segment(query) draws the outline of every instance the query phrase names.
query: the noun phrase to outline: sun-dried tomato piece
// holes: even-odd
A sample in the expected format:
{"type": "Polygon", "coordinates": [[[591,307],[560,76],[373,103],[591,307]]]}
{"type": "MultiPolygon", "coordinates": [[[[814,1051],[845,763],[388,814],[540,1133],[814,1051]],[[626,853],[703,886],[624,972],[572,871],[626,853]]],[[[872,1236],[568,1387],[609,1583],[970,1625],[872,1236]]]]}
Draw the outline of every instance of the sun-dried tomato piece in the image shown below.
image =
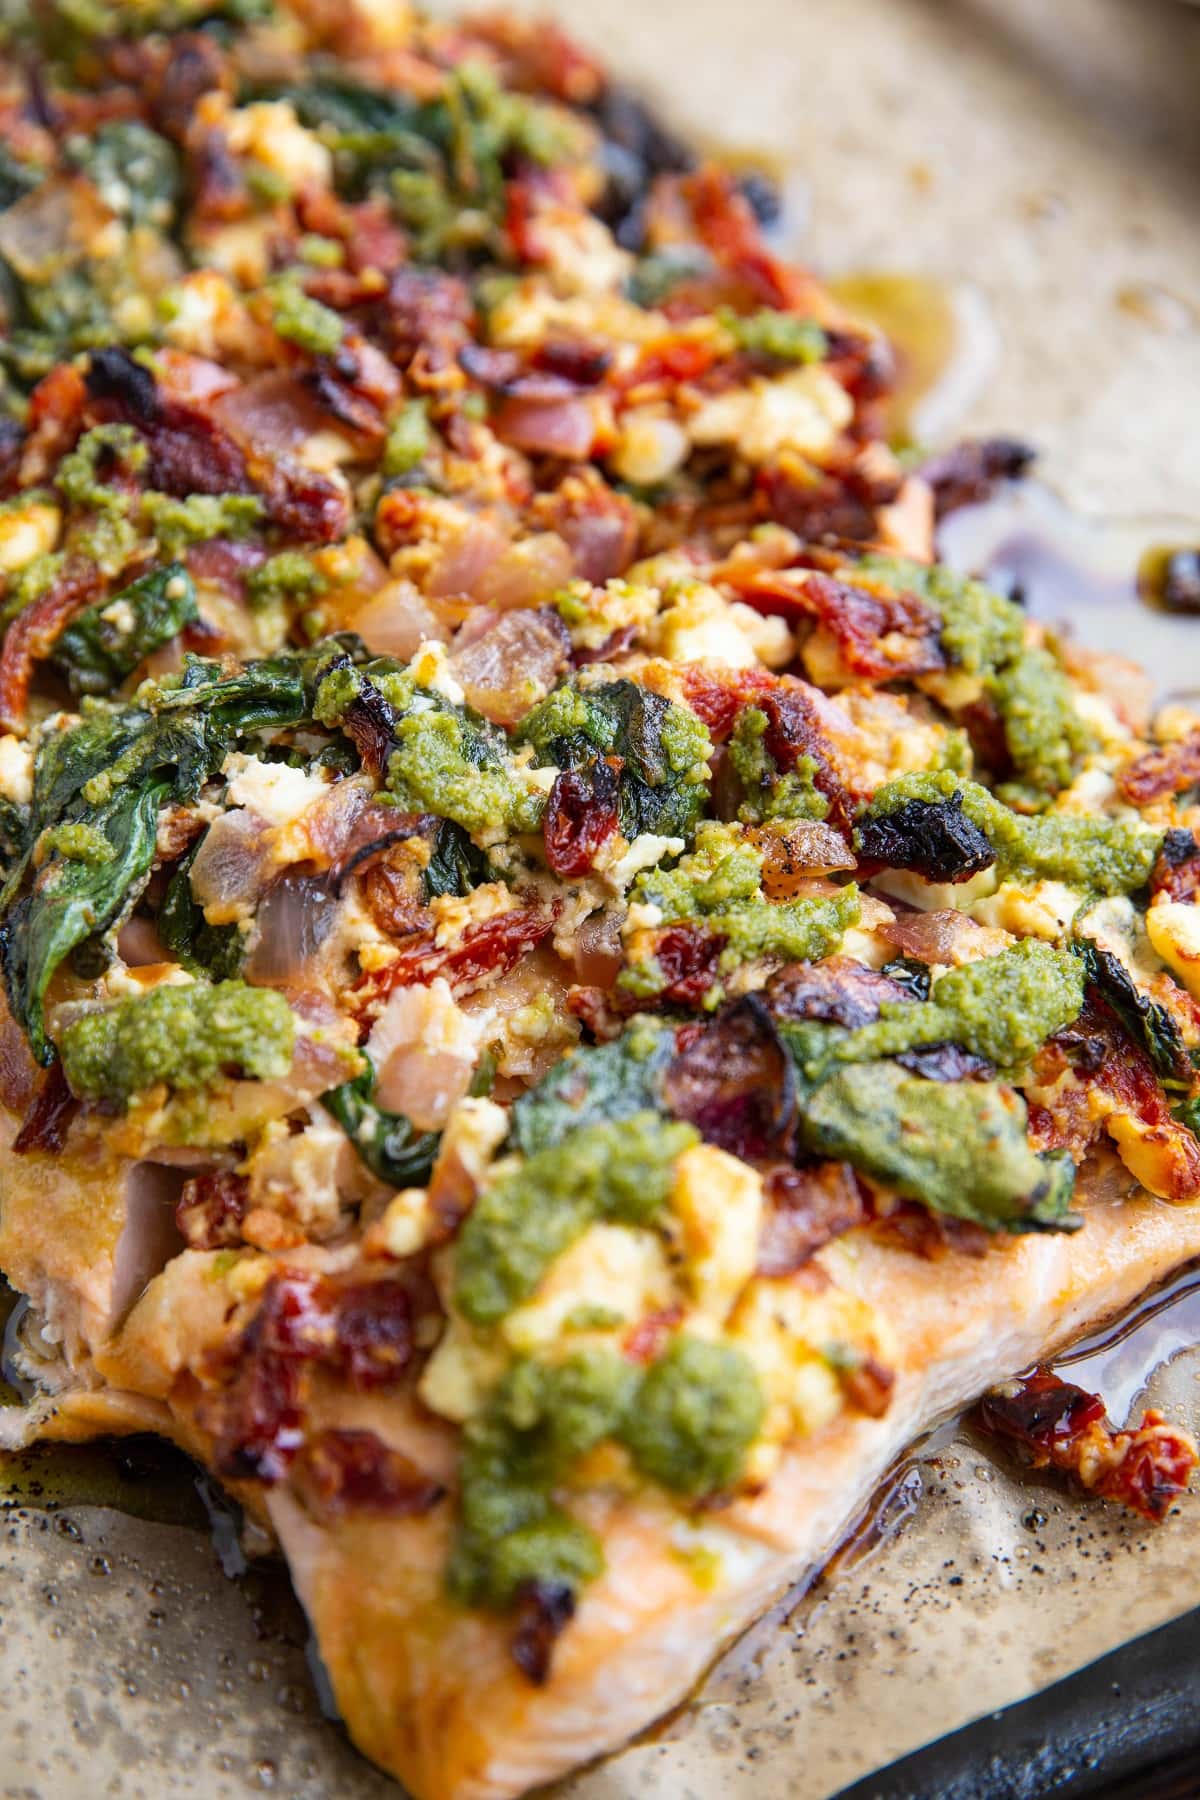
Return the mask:
{"type": "Polygon", "coordinates": [[[241,1224],[248,1206],[249,1184],[247,1177],[230,1171],[213,1171],[187,1179],[176,1206],[175,1218],[179,1229],[191,1249],[213,1249],[238,1245],[241,1241],[241,1224]]]}
{"type": "Polygon", "coordinates": [[[1180,793],[1200,783],[1200,728],[1184,737],[1150,751],[1121,770],[1117,777],[1117,785],[1123,797],[1139,809],[1156,800],[1180,793]]]}
{"type": "Polygon", "coordinates": [[[47,657],[64,628],[77,613],[93,601],[101,591],[102,580],[96,564],[72,557],[44,593],[23,609],[9,626],[0,651],[0,728],[10,732],[23,730],[28,697],[37,662],[47,657]]]}
{"type": "Polygon", "coordinates": [[[515,1620],[510,1641],[511,1654],[516,1665],[534,1685],[543,1685],[549,1677],[556,1641],[573,1617],[576,1603],[574,1589],[566,1583],[550,1581],[532,1581],[522,1585],[517,1595],[515,1620]]]}
{"type": "Polygon", "coordinates": [[[213,1463],[217,1476],[229,1480],[255,1480],[272,1485],[285,1477],[303,1441],[302,1364],[293,1357],[265,1351],[246,1353],[232,1386],[224,1393],[216,1410],[213,1463]]]}
{"type": "Polygon", "coordinates": [[[779,685],[779,678],[762,668],[712,670],[697,664],[683,664],[676,669],[685,700],[706,726],[717,744],[726,741],[731,734],[738,715],[746,704],[758,704],[779,685]]]}
{"type": "Polygon", "coordinates": [[[1038,1368],[1032,1374],[987,1395],[976,1412],[983,1429],[1017,1446],[1033,1467],[1053,1467],[1074,1477],[1087,1491],[1126,1506],[1152,1522],[1161,1522],[1176,1499],[1185,1492],[1200,1455],[1191,1432],[1168,1423],[1161,1411],[1147,1410],[1137,1429],[1115,1430],[1107,1420],[1103,1400],[1060,1378],[1052,1369],[1038,1368]]]}
{"type": "Polygon", "coordinates": [[[622,1352],[628,1360],[645,1365],[657,1360],[671,1335],[685,1316],[682,1306],[675,1305],[656,1310],[646,1315],[627,1331],[622,1341],[622,1352]]]}
{"type": "Polygon", "coordinates": [[[1193,898],[1200,890],[1200,846],[1193,832],[1181,829],[1172,829],[1165,834],[1164,840],[1150,877],[1151,893],[1165,893],[1170,900],[1181,901],[1193,898]]]}
{"type": "Polygon", "coordinates": [[[455,946],[439,947],[432,937],[422,937],[421,942],[402,949],[397,959],[382,970],[368,974],[359,984],[359,994],[370,1000],[385,998],[397,985],[426,984],[443,975],[456,992],[463,992],[510,971],[524,955],[552,932],[556,915],[552,908],[534,905],[518,907],[469,927],[455,946]]]}
{"type": "Polygon", "coordinates": [[[557,777],[550,792],[544,820],[545,855],[552,870],[562,879],[577,879],[594,869],[597,854],[614,838],[618,827],[618,774],[608,759],[597,758],[587,769],[562,771],[557,777]]]}
{"type": "Polygon", "coordinates": [[[13,1153],[20,1154],[41,1151],[56,1154],[62,1150],[71,1123],[82,1104],[70,1090],[61,1062],[56,1060],[46,1072],[33,1098],[12,1144],[13,1153]]]}
{"type": "Polygon", "coordinates": [[[664,984],[654,997],[655,1003],[661,1006],[674,1004],[689,1007],[700,1005],[718,980],[718,963],[727,939],[691,924],[681,924],[665,928],[654,938],[653,955],[664,984]]]}
{"type": "Polygon", "coordinates": [[[765,993],[770,1013],[779,1020],[826,1022],[852,1029],[876,1022],[883,1003],[903,1001],[908,997],[903,987],[886,975],[848,957],[834,955],[818,963],[795,963],[778,970],[770,979],[765,993]]]}
{"type": "Polygon", "coordinates": [[[1033,447],[1018,440],[999,437],[960,443],[923,463],[918,474],[933,489],[936,515],[939,521],[954,510],[986,501],[1001,482],[1016,480],[1025,475],[1038,454],[1033,447]]]}
{"type": "Polygon", "coordinates": [[[883,867],[911,871],[933,883],[959,884],[995,864],[995,853],[986,835],[964,813],[961,793],[938,801],[908,800],[890,812],[862,820],[856,832],[861,865],[867,865],[867,871],[883,867]]]}
{"type": "Polygon", "coordinates": [[[765,1177],[766,1206],[759,1237],[757,1272],[766,1277],[786,1277],[800,1268],[826,1243],[864,1221],[868,1212],[854,1170],[844,1163],[824,1162],[799,1168],[781,1164],[768,1170],[765,1177]]]}
{"type": "Polygon", "coordinates": [[[406,1283],[390,1279],[359,1283],[337,1291],[334,1315],[335,1348],[326,1357],[357,1388],[369,1388],[391,1384],[403,1375],[414,1353],[411,1293],[406,1283]]]}
{"type": "Polygon", "coordinates": [[[293,1481],[310,1511],[326,1522],[353,1514],[407,1517],[430,1511],[444,1495],[445,1489],[420,1469],[409,1456],[391,1446],[369,1429],[329,1429],[317,1432],[305,1442],[294,1464],[293,1481]]]}
{"type": "Polygon", "coordinates": [[[235,1349],[231,1379],[211,1409],[218,1472],[226,1477],[275,1483],[284,1477],[301,1447],[311,1367],[323,1366],[361,1390],[389,1384],[403,1377],[414,1353],[411,1288],[396,1278],[348,1283],[307,1270],[285,1270],[274,1274],[265,1286],[258,1308],[235,1349]]]}
{"type": "Polygon", "coordinates": [[[671,1061],[664,1078],[663,1095],[670,1112],[696,1126],[704,1139],[750,1162],[788,1155],[795,1121],[796,1097],[793,1064],[761,999],[749,994],[727,1006],[671,1061]]]}

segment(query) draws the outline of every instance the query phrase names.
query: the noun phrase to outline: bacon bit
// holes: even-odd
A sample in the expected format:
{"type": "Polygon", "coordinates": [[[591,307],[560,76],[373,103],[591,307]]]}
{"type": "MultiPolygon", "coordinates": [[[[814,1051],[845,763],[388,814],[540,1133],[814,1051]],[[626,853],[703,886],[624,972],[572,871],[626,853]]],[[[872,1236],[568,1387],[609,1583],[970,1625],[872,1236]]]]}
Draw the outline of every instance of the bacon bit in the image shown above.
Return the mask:
{"type": "Polygon", "coordinates": [[[47,1071],[30,1104],[12,1144],[13,1153],[24,1154],[36,1151],[58,1154],[63,1149],[69,1127],[80,1108],[81,1103],[70,1090],[61,1062],[56,1060],[47,1071]]]}
{"type": "Polygon", "coordinates": [[[1200,728],[1183,738],[1150,751],[1121,770],[1117,778],[1117,785],[1123,797],[1135,806],[1141,808],[1154,801],[1180,793],[1200,782],[1200,728]]]}
{"type": "Polygon", "coordinates": [[[796,1272],[826,1243],[863,1222],[868,1215],[863,1194],[852,1167],[844,1163],[824,1162],[800,1168],[780,1164],[766,1171],[765,1179],[766,1210],[762,1222],[758,1249],[757,1274],[768,1277],[786,1277],[796,1272]]]}
{"type": "Polygon", "coordinates": [[[775,575],[762,575],[742,590],[744,600],[763,613],[780,612],[785,618],[814,617],[834,638],[846,669],[864,680],[889,681],[943,669],[946,661],[940,642],[941,618],[916,595],[882,593],[816,572],[783,571],[775,575]]]}
{"type": "Polygon", "coordinates": [[[684,1317],[683,1306],[676,1305],[650,1312],[627,1331],[622,1341],[622,1353],[628,1360],[645,1365],[657,1360],[669,1338],[684,1317]]]}
{"type": "Polygon", "coordinates": [[[560,772],[552,786],[544,819],[544,833],[547,862],[556,875],[565,880],[581,878],[594,868],[597,855],[615,836],[618,826],[618,781],[619,759],[596,759],[588,770],[560,772]]]}
{"type": "Polygon", "coordinates": [[[69,621],[95,598],[101,589],[101,578],[95,565],[73,558],[44,593],[21,611],[9,626],[0,651],[0,725],[5,731],[21,733],[24,729],[29,690],[38,661],[45,658],[69,621]]]}
{"type": "Polygon", "coordinates": [[[566,1583],[536,1580],[522,1584],[517,1596],[515,1621],[509,1647],[513,1660],[524,1675],[536,1686],[544,1685],[550,1674],[555,1643],[574,1615],[576,1602],[574,1589],[566,1583]]]}
{"type": "Polygon", "coordinates": [[[812,879],[856,867],[856,859],[841,834],[826,823],[813,820],[802,820],[788,826],[786,830],[749,827],[745,835],[763,854],[763,889],[767,898],[774,901],[790,899],[803,892],[812,879]]]}
{"type": "Polygon", "coordinates": [[[72,362],[56,365],[35,387],[30,397],[27,425],[26,450],[21,462],[20,479],[23,485],[33,485],[46,478],[51,468],[75,442],[82,428],[83,414],[87,396],[82,374],[72,362]]]}
{"type": "Polygon", "coordinates": [[[816,281],[804,271],[784,265],[766,250],[753,209],[738,188],[733,174],[711,163],[679,180],[679,191],[690,210],[697,236],[724,270],[746,286],[758,303],[787,311],[819,314],[828,312],[828,301],[816,281]]]}
{"type": "Polygon", "coordinates": [[[176,398],[161,394],[153,373],[121,348],[113,347],[92,352],[85,380],[94,415],[103,422],[120,421],[134,426],[143,433],[150,454],[145,478],[150,487],[174,495],[244,493],[250,487],[244,455],[232,439],[208,415],[176,398]]]}
{"type": "Polygon", "coordinates": [[[788,1021],[814,1020],[853,1029],[877,1022],[883,1003],[902,1001],[907,997],[903,987],[886,975],[843,955],[834,955],[818,963],[797,963],[788,965],[770,978],[766,991],[768,1009],[776,1018],[788,1021]]]}
{"type": "Polygon", "coordinates": [[[755,489],[764,516],[798,534],[807,544],[839,543],[853,545],[871,544],[879,539],[878,509],[895,498],[898,485],[889,493],[881,493],[875,481],[852,460],[817,471],[807,463],[797,466],[791,459],[760,469],[755,489]]]}
{"type": "Polygon", "coordinates": [[[882,1364],[872,1356],[867,1356],[859,1364],[840,1370],[840,1380],[849,1403],[863,1413],[872,1418],[882,1417],[889,1408],[896,1378],[894,1370],[882,1364]]]}
{"type": "Polygon", "coordinates": [[[929,1212],[917,1203],[899,1199],[890,1211],[873,1221],[873,1234],[929,1261],[936,1261],[950,1253],[980,1258],[987,1255],[994,1241],[993,1236],[983,1227],[971,1222],[929,1212]]]}
{"type": "Polygon", "coordinates": [[[1165,893],[1171,901],[1183,901],[1193,898],[1200,890],[1200,845],[1192,831],[1174,829],[1167,832],[1150,878],[1150,887],[1153,894],[1165,893]]]}
{"type": "Polygon", "coordinates": [[[1003,946],[1007,940],[1005,936],[952,909],[937,909],[927,912],[900,913],[878,927],[879,935],[906,957],[927,964],[959,964],[974,960],[1003,946]]]}
{"type": "Polygon", "coordinates": [[[392,274],[384,300],[380,304],[380,329],[385,348],[401,366],[406,366],[421,349],[434,354],[439,362],[452,362],[467,337],[473,309],[469,289],[461,278],[416,265],[404,264],[392,274]]]}
{"type": "Polygon", "coordinates": [[[1161,1411],[1147,1410],[1135,1430],[1115,1430],[1107,1420],[1102,1399],[1064,1381],[1051,1369],[1040,1368],[1020,1381],[986,1395],[976,1412],[982,1429],[1017,1446],[1034,1468],[1053,1467],[1073,1477],[1089,1493],[1126,1506],[1146,1519],[1159,1524],[1186,1488],[1200,1455],[1191,1432],[1168,1423],[1161,1411]]]}
{"type": "Polygon", "coordinates": [[[939,521],[956,509],[985,502],[1001,482],[1014,481],[1025,475],[1037,456],[1035,448],[1016,440],[1000,437],[961,443],[925,462],[917,472],[934,492],[936,517],[939,521]]]}
{"type": "Polygon", "coordinates": [[[760,997],[747,995],[724,1008],[685,1049],[679,1051],[665,1073],[663,1092],[669,1110],[676,1116],[695,1125],[705,1140],[750,1162],[789,1154],[796,1114],[796,1094],[792,1062],[760,997]]]}
{"type": "Polygon", "coordinates": [[[369,973],[359,983],[358,992],[367,1003],[385,999],[396,986],[428,983],[443,975],[457,994],[511,971],[524,955],[552,932],[556,915],[555,909],[533,905],[519,907],[469,926],[456,946],[438,947],[431,934],[417,944],[403,948],[396,960],[381,970],[369,973]]]}
{"type": "Polygon", "coordinates": [[[175,1212],[176,1224],[190,1248],[205,1250],[234,1246],[241,1242],[241,1226],[248,1205],[249,1183],[247,1177],[228,1171],[215,1171],[190,1178],[185,1182],[175,1212]]]}
{"type": "Polygon", "coordinates": [[[350,503],[344,491],[328,477],[281,459],[267,459],[264,469],[251,471],[260,476],[260,485],[265,493],[271,521],[283,532],[303,542],[332,543],[344,535],[350,523],[350,503]]]}
{"type": "Polygon", "coordinates": [[[404,1453],[386,1444],[375,1432],[367,1429],[325,1429],[315,1434],[304,1445],[294,1464],[293,1481],[310,1511],[327,1523],[352,1513],[400,1517],[416,1516],[432,1509],[442,1498],[446,1489],[426,1475],[404,1453]]]}
{"type": "Polygon", "coordinates": [[[755,702],[767,717],[764,746],[782,772],[794,771],[802,758],[810,758],[815,764],[813,783],[828,802],[828,818],[831,824],[845,832],[850,832],[857,807],[854,800],[834,770],[831,748],[819,724],[814,704],[804,686],[797,682],[787,682],[772,689],[755,702]]]}
{"type": "Polygon", "coordinates": [[[761,704],[763,698],[778,687],[780,679],[761,668],[715,670],[696,664],[684,664],[677,669],[684,699],[707,727],[715,742],[722,743],[731,735],[738,713],[748,704],[761,704]]]}

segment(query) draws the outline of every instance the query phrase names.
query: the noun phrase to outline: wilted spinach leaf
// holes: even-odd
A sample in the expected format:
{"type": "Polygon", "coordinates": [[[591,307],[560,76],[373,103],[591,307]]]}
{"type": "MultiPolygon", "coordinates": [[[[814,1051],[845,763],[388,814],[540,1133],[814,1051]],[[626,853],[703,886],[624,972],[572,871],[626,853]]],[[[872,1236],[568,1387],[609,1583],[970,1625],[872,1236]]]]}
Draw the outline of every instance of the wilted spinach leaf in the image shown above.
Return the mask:
{"type": "Polygon", "coordinates": [[[1167,1009],[1139,991],[1121,960],[1114,954],[1090,939],[1076,940],[1074,948],[1083,961],[1088,981],[1099,990],[1135,1040],[1143,1046],[1157,1075],[1166,1087],[1185,1090],[1190,1087],[1194,1073],[1190,1055],[1174,1020],[1167,1009]]]}
{"type": "Polygon", "coordinates": [[[510,1136],[515,1146],[528,1156],[553,1146],[581,1126],[624,1120],[649,1109],[661,1108],[661,1079],[674,1053],[674,1034],[671,1028],[640,1018],[619,1038],[607,1044],[576,1049],[514,1103],[510,1113],[510,1136]]]}
{"type": "Polygon", "coordinates": [[[113,691],[151,653],[169,641],[198,617],[194,584],[182,563],[172,563],[138,578],[114,598],[95,603],[76,616],[59,637],[52,653],[52,660],[65,676],[74,694],[99,694],[113,691]]]}
{"type": "Polygon", "coordinates": [[[375,1071],[366,1058],[360,1075],[321,1096],[321,1101],[347,1135],[364,1164],[381,1180],[396,1189],[427,1184],[439,1142],[438,1133],[418,1133],[404,1116],[383,1110],[374,1103],[375,1071]]]}

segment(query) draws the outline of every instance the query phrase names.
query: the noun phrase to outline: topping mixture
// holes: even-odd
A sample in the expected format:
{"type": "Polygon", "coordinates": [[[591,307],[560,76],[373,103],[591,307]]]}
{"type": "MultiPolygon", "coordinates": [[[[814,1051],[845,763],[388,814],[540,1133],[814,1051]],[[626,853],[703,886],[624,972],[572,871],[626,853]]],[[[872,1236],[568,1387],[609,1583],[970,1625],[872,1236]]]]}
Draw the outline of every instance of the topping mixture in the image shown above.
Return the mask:
{"type": "MultiPolygon", "coordinates": [[[[878,1240],[936,1259],[949,1243],[1001,1258],[1017,1233],[1076,1231],[1075,1173],[1086,1164],[1175,1204],[1200,1200],[1200,722],[1143,708],[1139,683],[934,561],[934,485],[882,439],[888,347],[762,239],[763,186],[696,163],[556,29],[492,15],[443,23],[403,5],[33,3],[15,23],[0,85],[0,953],[6,1001],[0,1083],[17,1162],[156,1171],[179,1225],[130,1291],[63,1304],[71,1280],[31,1251],[16,1207],[0,1223],[0,1262],[55,1320],[51,1392],[79,1383],[147,1395],[254,1510],[283,1494],[317,1520],[430,1515],[449,1607],[503,1614],[523,1677],[544,1683],[560,1636],[604,1565],[604,1509],[636,1492],[680,1529],[760,1496],[786,1453],[845,1420],[886,1414],[895,1380],[888,1310],[856,1292],[856,1257],[878,1240]]],[[[992,1428],[1156,1516],[1168,1503],[1141,1434],[1114,1436],[1043,1381],[1034,1424],[1026,1389],[990,1403],[992,1428]]],[[[1172,1439],[1173,1495],[1195,1451],[1172,1439]]]]}

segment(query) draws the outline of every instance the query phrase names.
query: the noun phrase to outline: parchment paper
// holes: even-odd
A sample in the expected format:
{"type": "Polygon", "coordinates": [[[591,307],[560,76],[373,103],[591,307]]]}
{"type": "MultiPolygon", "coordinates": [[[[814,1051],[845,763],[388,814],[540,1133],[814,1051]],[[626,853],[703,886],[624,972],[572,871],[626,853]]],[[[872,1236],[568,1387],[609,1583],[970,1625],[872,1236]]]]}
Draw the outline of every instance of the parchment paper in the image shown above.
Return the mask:
{"type": "MultiPolygon", "coordinates": [[[[966,370],[971,429],[1013,431],[1044,448],[1044,473],[1078,506],[1123,515],[1200,515],[1200,248],[1195,225],[1200,174],[1200,17],[1164,0],[655,0],[561,0],[552,9],[667,103],[681,128],[764,153],[788,167],[795,245],[826,270],[907,270],[975,284],[994,327],[995,355],[966,370]]],[[[1014,1481],[967,1440],[953,1436],[904,1472],[884,1513],[884,1542],[758,1627],[722,1664],[699,1697],[654,1737],[567,1785],[570,1800],[660,1796],[675,1800],[816,1800],[950,1728],[1014,1699],[1200,1602],[1200,1497],[1189,1497],[1165,1529],[1153,1530],[1029,1480],[1014,1481]]],[[[5,1800],[160,1800],[165,1794],[222,1800],[270,1790],[303,1800],[385,1800],[396,1793],[322,1717],[304,1657],[305,1625],[278,1571],[227,1580],[204,1533],[84,1506],[57,1513],[15,1512],[0,1521],[0,1795],[5,1800]]],[[[1131,612],[1119,628],[1148,643],[1166,682],[1200,686],[1200,620],[1151,635],[1131,612]]],[[[1200,1426],[1200,1356],[1184,1354],[1156,1382],[1154,1396],[1200,1426]]],[[[1118,623],[1097,615],[1078,624],[1096,642],[1118,623]]]]}

